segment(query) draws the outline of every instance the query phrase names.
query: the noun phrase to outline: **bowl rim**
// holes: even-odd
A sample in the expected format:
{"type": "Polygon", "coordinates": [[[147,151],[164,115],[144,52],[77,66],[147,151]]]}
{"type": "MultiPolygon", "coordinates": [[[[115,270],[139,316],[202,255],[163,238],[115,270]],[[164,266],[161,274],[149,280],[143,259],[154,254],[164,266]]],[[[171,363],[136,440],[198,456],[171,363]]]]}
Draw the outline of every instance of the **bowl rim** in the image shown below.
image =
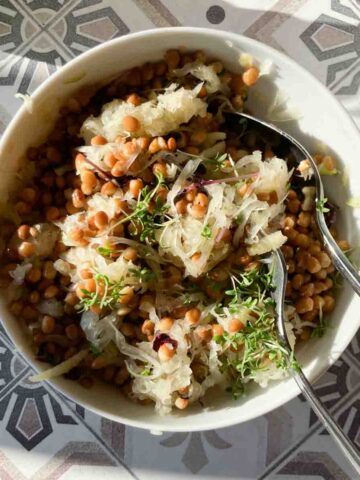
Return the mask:
{"type": "MultiPolygon", "coordinates": [[[[34,101],[42,96],[45,91],[55,85],[69,72],[77,65],[93,56],[97,56],[99,52],[111,46],[118,45],[137,39],[156,36],[165,38],[178,32],[182,34],[193,34],[201,36],[214,36],[221,40],[237,40],[246,47],[246,45],[253,46],[263,51],[264,55],[274,59],[275,66],[279,60],[283,64],[291,66],[293,70],[297,70],[311,82],[316,84],[330,103],[334,106],[352,131],[351,134],[359,136],[359,131],[353,119],[345,108],[320,80],[290,57],[270,46],[241,34],[208,28],[184,26],[186,27],[168,27],[159,29],[155,28],[132,33],[110,40],[90,49],[74,58],[49,77],[31,94],[34,101]]],[[[156,426],[143,420],[138,421],[110,413],[90,404],[83,399],[79,400],[76,393],[71,392],[71,388],[67,388],[68,382],[61,378],[48,381],[49,387],[63,394],[68,398],[95,413],[108,419],[134,427],[145,429],[155,432],[178,432],[201,431],[232,426],[243,422],[252,420],[273,410],[293,399],[300,393],[299,387],[294,383],[284,394],[273,400],[269,406],[263,406],[260,413],[258,409],[250,412],[249,416],[244,419],[238,419],[232,415],[221,417],[219,416],[209,424],[191,427],[191,422],[186,422],[186,426],[176,422],[176,428],[172,427],[168,416],[162,421],[160,415],[156,426]]],[[[321,360],[321,368],[315,366],[308,378],[311,382],[323,374],[343,353],[352,339],[358,328],[355,324],[350,334],[345,336],[339,349],[330,356],[324,356],[321,360]]],[[[7,127],[0,141],[0,152],[13,135],[17,125],[27,111],[24,103],[17,111],[7,127]]],[[[17,345],[16,334],[17,329],[11,326],[7,320],[0,319],[15,346],[17,345]]],[[[33,358],[23,351],[18,352],[35,371],[42,371],[47,369],[40,369],[33,358]]],[[[360,324],[360,317],[357,323],[360,324]]],[[[192,417],[191,412],[188,417],[192,417]]]]}

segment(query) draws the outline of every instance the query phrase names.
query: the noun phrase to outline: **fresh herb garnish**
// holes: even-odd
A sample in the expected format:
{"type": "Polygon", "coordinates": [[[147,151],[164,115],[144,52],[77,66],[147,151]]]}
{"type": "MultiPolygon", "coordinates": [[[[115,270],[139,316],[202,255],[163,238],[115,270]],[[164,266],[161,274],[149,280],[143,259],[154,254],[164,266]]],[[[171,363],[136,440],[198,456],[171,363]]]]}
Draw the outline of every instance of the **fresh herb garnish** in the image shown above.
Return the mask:
{"type": "Polygon", "coordinates": [[[141,376],[150,376],[152,372],[151,368],[147,367],[145,367],[140,373],[141,376]]]}
{"type": "Polygon", "coordinates": [[[230,387],[227,388],[226,391],[232,394],[233,399],[236,400],[240,398],[245,392],[245,386],[240,376],[237,376],[233,381],[230,387]]]}
{"type": "Polygon", "coordinates": [[[118,225],[125,222],[130,221],[133,227],[131,234],[136,236],[139,235],[140,241],[150,244],[155,242],[155,230],[162,225],[158,223],[169,207],[163,204],[160,198],[153,201],[155,195],[163,184],[164,180],[161,175],[157,175],[157,185],[152,190],[146,185],[140,192],[138,200],[132,213],[126,216],[116,224],[118,225]]]}
{"type": "Polygon", "coordinates": [[[223,153],[225,154],[216,154],[216,156],[212,158],[206,159],[205,158],[203,162],[205,165],[205,167],[213,172],[219,172],[221,169],[227,167],[226,162],[228,158],[228,153],[223,153]]]}
{"type": "Polygon", "coordinates": [[[232,274],[231,279],[234,288],[225,291],[225,299],[217,308],[217,313],[227,315],[237,315],[244,321],[244,328],[235,333],[225,333],[214,337],[215,342],[221,345],[224,354],[219,356],[222,363],[221,370],[229,375],[231,382],[230,390],[234,398],[238,398],[244,391],[244,387],[248,380],[254,379],[259,372],[266,371],[272,363],[279,369],[286,370],[290,368],[298,369],[298,365],[294,358],[293,354],[289,355],[287,351],[278,340],[276,329],[274,311],[274,302],[269,293],[274,289],[271,272],[268,271],[266,265],[248,272],[232,274]],[[230,348],[234,354],[230,356],[224,353],[230,348]]]}
{"type": "Polygon", "coordinates": [[[144,267],[140,269],[130,269],[129,271],[134,274],[133,275],[139,279],[140,283],[147,283],[152,281],[156,279],[156,273],[154,272],[150,269],[146,267],[144,267]]]}
{"type": "Polygon", "coordinates": [[[317,199],[316,202],[316,210],[322,213],[326,213],[330,212],[330,210],[329,208],[325,206],[328,201],[327,197],[322,199],[317,199]]]}
{"type": "Polygon", "coordinates": [[[187,292],[186,292],[183,297],[183,303],[184,305],[188,305],[192,303],[192,299],[190,294],[187,292]]]}
{"type": "Polygon", "coordinates": [[[221,370],[229,374],[233,384],[238,391],[239,385],[244,384],[250,379],[254,379],[259,372],[266,371],[271,363],[275,364],[276,368],[286,370],[290,368],[298,369],[299,367],[293,355],[289,356],[287,351],[278,341],[276,334],[273,315],[263,314],[254,322],[248,322],[244,329],[239,332],[234,334],[230,334],[226,332],[221,336],[215,337],[215,341],[221,345],[225,349],[229,348],[240,353],[231,357],[224,355],[221,359],[222,363],[221,370]]]}
{"type": "MultiPolygon", "coordinates": [[[[273,291],[275,287],[272,282],[272,275],[264,265],[259,270],[255,268],[247,272],[240,273],[236,272],[231,277],[233,288],[230,290],[225,291],[225,294],[231,297],[230,305],[235,305],[242,304],[244,299],[253,301],[258,300],[264,301],[267,292],[273,291]]],[[[271,300],[271,297],[267,297],[271,300]]]]}
{"type": "Polygon", "coordinates": [[[113,308],[119,301],[122,294],[121,292],[124,286],[121,281],[117,282],[111,281],[107,275],[96,273],[93,277],[96,283],[96,292],[91,292],[85,289],[81,290],[84,295],[80,300],[77,308],[81,311],[87,311],[93,306],[98,306],[101,308],[113,308]]]}
{"type": "Polygon", "coordinates": [[[201,236],[205,238],[211,238],[212,234],[212,232],[211,228],[207,223],[203,228],[201,232],[201,236]]]}
{"type": "Polygon", "coordinates": [[[204,298],[204,292],[198,285],[194,284],[189,284],[185,287],[186,289],[181,297],[182,301],[183,306],[184,305],[188,305],[192,303],[197,302],[197,303],[204,298]]]}
{"type": "Polygon", "coordinates": [[[90,343],[89,347],[90,351],[94,357],[96,357],[100,356],[102,352],[95,344],[91,343],[90,343]]]}
{"type": "Polygon", "coordinates": [[[239,214],[235,219],[235,223],[238,225],[240,225],[243,221],[244,219],[242,214],[239,214]]]}
{"type": "Polygon", "coordinates": [[[105,257],[110,257],[114,252],[114,251],[107,247],[104,247],[100,246],[97,248],[97,252],[101,255],[105,257]]]}
{"type": "Polygon", "coordinates": [[[323,322],[321,322],[312,330],[311,335],[312,338],[322,338],[325,333],[328,326],[327,323],[323,322]]]}
{"type": "Polygon", "coordinates": [[[319,319],[318,323],[314,329],[312,330],[311,335],[312,338],[321,338],[325,333],[328,327],[328,323],[326,319],[324,318],[322,310],[320,310],[319,319]]]}

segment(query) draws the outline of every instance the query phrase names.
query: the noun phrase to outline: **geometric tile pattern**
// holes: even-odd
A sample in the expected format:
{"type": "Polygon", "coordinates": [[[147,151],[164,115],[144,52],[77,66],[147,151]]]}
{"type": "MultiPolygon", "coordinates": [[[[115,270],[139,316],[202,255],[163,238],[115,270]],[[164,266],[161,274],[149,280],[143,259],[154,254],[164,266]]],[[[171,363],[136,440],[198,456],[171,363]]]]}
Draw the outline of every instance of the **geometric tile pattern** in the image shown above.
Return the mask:
{"type": "Polygon", "coordinates": [[[327,63],[327,70],[326,83],[335,93],[345,95],[354,94],[358,91],[360,84],[360,38],[358,34],[360,19],[360,12],[359,5],[355,2],[346,5],[338,0],[332,1],[332,11],[328,14],[322,14],[302,33],[300,37],[318,61],[327,63]]]}
{"type": "Polygon", "coordinates": [[[186,443],[186,447],[182,457],[183,464],[193,473],[196,473],[202,469],[209,461],[204,446],[204,442],[216,449],[227,449],[231,447],[229,443],[220,437],[219,434],[214,431],[208,431],[210,432],[196,433],[176,433],[161,441],[160,444],[165,447],[176,447],[186,443]]]}
{"type": "MultiPolygon", "coordinates": [[[[358,478],[301,396],[261,418],[219,431],[167,434],[159,437],[106,420],[73,403],[48,385],[34,385],[27,380],[32,370],[18,354],[0,324],[0,480],[92,480],[106,475],[107,480],[138,478],[142,479],[183,478],[190,476],[247,479],[316,479],[352,480],[358,478]]],[[[360,1],[352,0],[225,0],[180,1],[168,0],[0,0],[0,135],[19,104],[13,97],[16,92],[30,93],[59,67],[80,53],[111,38],[147,28],[188,25],[216,28],[242,33],[272,46],[292,56],[310,70],[336,94],[360,125],[360,1]]],[[[344,354],[315,385],[315,390],[354,442],[360,449],[360,333],[344,354]]]]}
{"type": "Polygon", "coordinates": [[[0,63],[0,85],[17,84],[19,93],[26,93],[34,80],[50,75],[54,70],[84,51],[114,37],[128,33],[129,29],[121,19],[110,6],[102,6],[98,0],[83,0],[19,1],[1,0],[0,27],[1,51],[6,54],[0,63]]]}

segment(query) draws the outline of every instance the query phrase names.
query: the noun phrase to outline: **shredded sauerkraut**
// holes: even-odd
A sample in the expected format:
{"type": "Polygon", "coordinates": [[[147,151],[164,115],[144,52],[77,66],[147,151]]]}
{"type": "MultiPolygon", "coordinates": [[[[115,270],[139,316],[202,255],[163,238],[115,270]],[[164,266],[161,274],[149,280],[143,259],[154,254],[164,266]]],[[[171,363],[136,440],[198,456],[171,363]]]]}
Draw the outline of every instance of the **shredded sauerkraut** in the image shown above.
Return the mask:
{"type": "Polygon", "coordinates": [[[191,207],[188,207],[190,215],[182,216],[177,215],[174,201],[182,189],[186,188],[188,179],[199,166],[200,160],[190,160],[179,175],[168,195],[169,211],[174,217],[164,224],[163,228],[158,231],[157,235],[160,247],[159,252],[174,263],[179,265],[183,264],[187,275],[197,277],[212,268],[224,258],[229,252],[229,244],[218,240],[219,232],[230,229],[235,218],[237,227],[233,240],[234,244],[244,241],[249,244],[248,250],[251,255],[260,255],[279,248],[287,239],[279,232],[269,233],[269,225],[280,218],[284,210],[283,200],[286,196],[287,184],[290,176],[285,161],[275,157],[262,162],[261,152],[257,151],[240,159],[233,167],[234,180],[233,184],[226,183],[226,176],[222,182],[202,186],[209,197],[209,204],[205,218],[200,220],[191,216],[191,207]],[[241,197],[238,193],[242,179],[250,177],[254,178],[251,187],[251,192],[245,197],[241,197]],[[276,192],[277,203],[270,206],[267,202],[258,200],[257,194],[276,192]],[[198,252],[202,253],[195,263],[192,258],[198,252]],[[245,226],[248,234],[244,236],[245,226]]]}
{"type": "Polygon", "coordinates": [[[55,378],[69,371],[73,368],[80,364],[85,357],[89,352],[86,350],[82,350],[68,359],[52,368],[40,373],[34,375],[29,377],[29,380],[34,383],[45,381],[55,378]]]}
{"type": "Polygon", "coordinates": [[[148,135],[152,136],[163,135],[175,130],[182,124],[188,122],[193,116],[198,115],[202,118],[206,113],[206,103],[197,96],[202,85],[200,85],[191,90],[186,89],[182,87],[178,88],[174,85],[168,88],[163,94],[159,94],[155,100],[145,102],[138,106],[119,100],[115,100],[105,105],[100,116],[96,117],[91,116],[85,121],[81,129],[81,134],[87,144],[94,135],[101,135],[111,142],[119,135],[129,135],[122,125],[122,121],[125,116],[130,115],[138,119],[142,127],[136,132],[136,136],[148,135]]]}
{"type": "Polygon", "coordinates": [[[203,64],[199,63],[193,63],[185,65],[183,68],[174,71],[174,75],[181,77],[190,74],[194,77],[204,82],[208,92],[210,94],[214,93],[227,87],[221,84],[221,80],[215,72],[212,66],[207,66],[203,64]]]}

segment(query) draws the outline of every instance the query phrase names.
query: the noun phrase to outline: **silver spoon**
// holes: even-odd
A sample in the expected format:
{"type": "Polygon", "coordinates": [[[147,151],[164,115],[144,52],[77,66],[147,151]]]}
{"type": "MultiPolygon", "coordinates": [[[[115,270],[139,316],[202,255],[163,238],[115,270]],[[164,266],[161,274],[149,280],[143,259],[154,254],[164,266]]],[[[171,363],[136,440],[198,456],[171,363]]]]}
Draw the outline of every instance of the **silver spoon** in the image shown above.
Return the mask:
{"type": "MultiPolygon", "coordinates": [[[[241,119],[249,125],[253,124],[255,128],[260,128],[271,135],[277,134],[278,147],[284,150],[290,151],[292,156],[298,164],[303,159],[308,159],[314,173],[314,177],[316,193],[316,205],[324,203],[324,190],[321,178],[316,163],[308,151],[293,137],[276,126],[247,114],[240,112],[226,112],[227,122],[232,124],[231,130],[238,128],[242,129],[241,119]]],[[[360,275],[337,244],[330,232],[325,220],[324,214],[321,209],[316,208],[316,221],[324,244],[330,256],[335,267],[338,271],[350,284],[355,292],[360,296],[360,275]]]]}
{"type": "MultiPolygon", "coordinates": [[[[355,447],[331,415],[318,397],[311,385],[300,368],[296,370],[292,369],[289,370],[300,389],[302,393],[309,403],[316,414],[342,451],[359,475],[360,475],[360,458],[359,453],[355,447]]],[[[275,309],[276,313],[276,323],[279,340],[290,356],[292,351],[289,343],[285,326],[284,304],[285,296],[285,290],[287,279],[287,272],[285,260],[281,251],[273,251],[273,261],[271,267],[275,289],[272,295],[276,305],[275,309]]]]}

